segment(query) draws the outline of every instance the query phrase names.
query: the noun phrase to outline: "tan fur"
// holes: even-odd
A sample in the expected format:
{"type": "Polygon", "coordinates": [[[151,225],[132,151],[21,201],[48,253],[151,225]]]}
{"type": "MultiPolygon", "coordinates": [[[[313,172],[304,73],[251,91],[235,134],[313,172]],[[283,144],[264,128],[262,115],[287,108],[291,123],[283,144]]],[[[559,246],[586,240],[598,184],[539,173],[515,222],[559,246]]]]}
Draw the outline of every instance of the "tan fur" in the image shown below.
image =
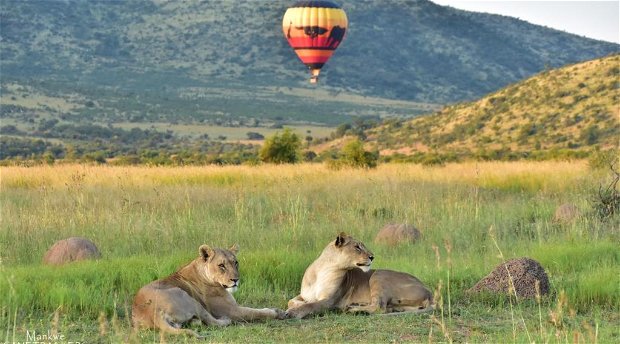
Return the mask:
{"type": "Polygon", "coordinates": [[[382,313],[403,312],[423,312],[432,310],[432,294],[417,278],[409,274],[390,270],[371,270],[370,265],[374,257],[363,243],[341,232],[336,240],[328,245],[321,254],[308,268],[303,276],[300,294],[288,302],[287,316],[299,318],[328,309],[337,309],[348,312],[382,313]]]}
{"type": "Polygon", "coordinates": [[[286,317],[285,313],[278,309],[256,309],[239,306],[231,293],[236,290],[239,278],[238,263],[235,255],[237,251],[236,245],[229,250],[209,248],[206,244],[199,247],[199,257],[169,276],[150,283],[139,290],[134,299],[132,307],[132,319],[135,328],[156,328],[168,333],[181,334],[189,334],[200,337],[195,331],[180,328],[187,322],[197,319],[207,325],[226,326],[232,321],[249,321],[265,319],[282,319],[286,317]]]}

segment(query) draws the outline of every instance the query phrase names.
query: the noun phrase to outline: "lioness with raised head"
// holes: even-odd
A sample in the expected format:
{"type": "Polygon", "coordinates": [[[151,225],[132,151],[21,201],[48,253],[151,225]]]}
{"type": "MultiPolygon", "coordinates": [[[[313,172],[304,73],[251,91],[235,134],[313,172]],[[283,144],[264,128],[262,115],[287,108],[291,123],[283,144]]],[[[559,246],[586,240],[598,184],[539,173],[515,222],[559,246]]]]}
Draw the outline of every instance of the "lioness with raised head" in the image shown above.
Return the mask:
{"type": "Polygon", "coordinates": [[[200,337],[195,331],[180,328],[183,324],[196,319],[208,325],[224,326],[233,321],[250,321],[262,319],[283,319],[287,316],[282,310],[266,308],[262,309],[256,309],[239,306],[231,294],[236,291],[239,281],[238,262],[235,256],[238,250],[237,244],[227,250],[202,245],[199,249],[199,256],[194,260],[169,276],[152,282],[141,288],[136,295],[132,307],[132,320],[135,328],[156,328],[169,333],[180,334],[184,333],[200,337]]]}
{"type": "Polygon", "coordinates": [[[370,270],[374,256],[363,243],[341,232],[335,241],[329,243],[318,258],[308,267],[303,277],[300,294],[288,302],[287,316],[299,318],[328,309],[337,309],[348,312],[382,313],[403,312],[425,312],[433,309],[432,293],[415,277],[409,274],[390,270],[370,270]]]}

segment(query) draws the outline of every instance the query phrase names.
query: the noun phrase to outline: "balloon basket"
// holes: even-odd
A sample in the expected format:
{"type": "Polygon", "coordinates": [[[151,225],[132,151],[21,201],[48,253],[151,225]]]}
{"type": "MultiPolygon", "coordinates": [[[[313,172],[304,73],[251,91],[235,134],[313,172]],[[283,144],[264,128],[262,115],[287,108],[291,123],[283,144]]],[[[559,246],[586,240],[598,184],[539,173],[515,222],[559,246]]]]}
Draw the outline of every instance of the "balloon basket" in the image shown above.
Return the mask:
{"type": "Polygon", "coordinates": [[[320,69],[311,69],[311,74],[310,83],[312,84],[316,84],[318,82],[318,78],[320,71],[320,69]]]}

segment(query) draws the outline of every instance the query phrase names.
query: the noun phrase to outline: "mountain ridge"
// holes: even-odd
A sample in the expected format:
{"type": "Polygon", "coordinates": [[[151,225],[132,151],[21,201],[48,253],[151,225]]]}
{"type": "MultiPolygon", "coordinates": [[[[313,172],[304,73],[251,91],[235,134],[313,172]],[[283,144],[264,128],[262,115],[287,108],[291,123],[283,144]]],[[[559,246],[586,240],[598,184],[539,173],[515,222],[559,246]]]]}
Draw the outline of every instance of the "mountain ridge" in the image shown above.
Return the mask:
{"type": "MultiPolygon", "coordinates": [[[[2,66],[4,77],[38,77],[49,75],[89,85],[96,84],[120,87],[154,89],[145,74],[166,74],[171,87],[193,83],[207,86],[210,82],[237,85],[308,87],[305,69],[281,35],[281,18],[290,1],[191,1],[177,2],[136,0],[120,2],[95,1],[88,2],[68,1],[32,2],[4,1],[2,7],[2,66]]],[[[619,45],[597,41],[527,23],[516,18],[457,10],[422,0],[403,0],[384,3],[346,0],[339,2],[348,14],[350,25],[345,41],[325,68],[322,81],[326,86],[359,94],[422,102],[443,103],[473,99],[542,70],[606,55],[619,50],[619,45]]]]}

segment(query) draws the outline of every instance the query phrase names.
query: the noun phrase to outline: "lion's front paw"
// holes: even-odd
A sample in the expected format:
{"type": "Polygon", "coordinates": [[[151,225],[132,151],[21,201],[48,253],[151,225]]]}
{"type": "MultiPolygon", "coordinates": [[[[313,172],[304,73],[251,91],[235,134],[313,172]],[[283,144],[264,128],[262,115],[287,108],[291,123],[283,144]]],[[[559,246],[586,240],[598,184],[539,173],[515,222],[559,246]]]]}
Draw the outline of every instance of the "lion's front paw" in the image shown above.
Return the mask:
{"type": "Polygon", "coordinates": [[[286,316],[289,318],[295,318],[300,319],[304,318],[307,314],[308,313],[301,308],[288,308],[286,312],[286,316]]]}
{"type": "Polygon", "coordinates": [[[218,319],[217,318],[214,325],[219,326],[226,326],[231,324],[231,319],[230,319],[226,317],[222,317],[218,319]]]}
{"type": "Polygon", "coordinates": [[[277,309],[272,309],[276,314],[275,320],[276,319],[281,320],[289,318],[288,313],[284,311],[276,308],[277,309]]]}

